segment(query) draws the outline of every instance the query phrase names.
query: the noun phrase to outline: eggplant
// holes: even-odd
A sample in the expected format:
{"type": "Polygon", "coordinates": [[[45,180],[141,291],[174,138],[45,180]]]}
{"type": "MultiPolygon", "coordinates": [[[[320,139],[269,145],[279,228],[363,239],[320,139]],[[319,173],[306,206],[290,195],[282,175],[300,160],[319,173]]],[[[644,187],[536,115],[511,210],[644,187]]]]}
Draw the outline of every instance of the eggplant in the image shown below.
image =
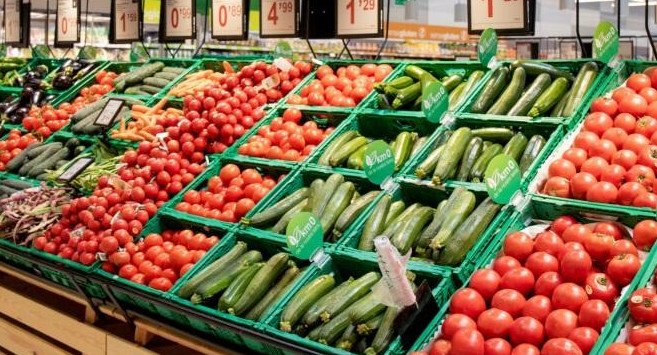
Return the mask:
{"type": "Polygon", "coordinates": [[[15,103],[11,105],[8,105],[4,111],[4,114],[8,116],[14,115],[16,112],[20,107],[20,103],[15,103]]]}
{"type": "Polygon", "coordinates": [[[54,94],[50,94],[43,97],[39,106],[43,106],[45,104],[53,101],[53,100],[58,96],[54,94]]]}
{"type": "Polygon", "coordinates": [[[77,72],[77,73],[73,79],[75,80],[79,80],[80,79],[90,72],[96,66],[93,64],[89,64],[83,68],[77,72]]]}
{"type": "Polygon", "coordinates": [[[70,76],[62,73],[60,74],[59,74],[54,78],[52,82],[52,86],[56,89],[60,90],[64,90],[69,88],[73,85],[74,81],[70,76]]]}
{"type": "Polygon", "coordinates": [[[29,112],[29,108],[27,107],[20,107],[15,111],[16,121],[15,123],[21,122],[28,114],[29,112]]]}
{"type": "Polygon", "coordinates": [[[18,76],[15,81],[13,86],[16,87],[23,87],[24,85],[24,80],[22,76],[18,76]]]}
{"type": "Polygon", "coordinates": [[[44,91],[39,89],[35,90],[34,91],[31,100],[31,105],[36,105],[38,106],[42,99],[44,95],[44,91]]]}
{"type": "Polygon", "coordinates": [[[20,103],[24,105],[26,105],[30,104],[35,90],[36,89],[30,86],[25,86],[21,92],[20,103]]]}
{"type": "Polygon", "coordinates": [[[42,77],[48,74],[49,70],[47,66],[43,65],[39,65],[33,70],[36,71],[42,77]]]}

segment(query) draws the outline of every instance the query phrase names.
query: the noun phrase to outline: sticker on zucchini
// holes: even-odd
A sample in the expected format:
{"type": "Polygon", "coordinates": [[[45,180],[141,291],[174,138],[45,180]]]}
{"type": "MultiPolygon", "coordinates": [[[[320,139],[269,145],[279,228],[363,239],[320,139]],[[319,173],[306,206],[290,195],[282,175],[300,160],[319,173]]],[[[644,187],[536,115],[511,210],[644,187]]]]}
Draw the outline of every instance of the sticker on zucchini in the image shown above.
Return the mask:
{"type": "Polygon", "coordinates": [[[301,212],[292,218],[286,229],[287,245],[293,255],[301,259],[309,260],[315,252],[322,247],[323,235],[323,231],[319,219],[310,212],[301,212]]]}
{"type": "Polygon", "coordinates": [[[608,64],[617,56],[619,49],[619,40],[618,31],[610,21],[601,21],[597,27],[593,35],[593,41],[592,45],[595,59],[608,64]]]}
{"type": "Polygon", "coordinates": [[[422,109],[428,121],[432,123],[439,123],[444,113],[448,110],[449,102],[449,94],[444,86],[439,82],[432,82],[423,90],[422,97],[422,109]]]}
{"type": "Polygon", "coordinates": [[[382,140],[378,140],[370,143],[365,150],[363,164],[363,169],[369,181],[378,185],[384,182],[388,178],[393,175],[395,167],[394,164],[394,157],[393,152],[388,144],[382,140]]]}
{"type": "Polygon", "coordinates": [[[480,37],[477,50],[480,63],[488,67],[494,66],[497,60],[492,60],[496,57],[498,45],[497,35],[495,30],[491,28],[487,28],[481,33],[480,37]]]}
{"type": "Polygon", "coordinates": [[[511,157],[505,154],[500,154],[491,160],[486,169],[484,175],[485,186],[490,198],[495,202],[501,204],[505,204],[509,203],[516,192],[520,190],[521,180],[521,172],[515,160],[511,157]]]}

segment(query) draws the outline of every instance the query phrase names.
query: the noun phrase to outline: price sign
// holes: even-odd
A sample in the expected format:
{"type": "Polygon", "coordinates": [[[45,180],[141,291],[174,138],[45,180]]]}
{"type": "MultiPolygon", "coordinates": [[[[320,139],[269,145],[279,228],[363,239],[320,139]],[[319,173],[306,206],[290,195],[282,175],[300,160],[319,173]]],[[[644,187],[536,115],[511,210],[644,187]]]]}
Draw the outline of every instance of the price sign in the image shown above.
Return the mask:
{"type": "Polygon", "coordinates": [[[58,0],[57,3],[56,22],[55,41],[55,47],[70,47],[75,43],[80,42],[80,17],[81,11],[80,0],[58,0]]]}
{"type": "Polygon", "coordinates": [[[196,29],[195,0],[163,0],[161,8],[161,18],[164,22],[160,22],[160,42],[164,43],[169,42],[179,42],[188,39],[192,39],[195,37],[196,29]]]}
{"type": "Polygon", "coordinates": [[[533,13],[535,10],[535,0],[468,0],[468,30],[470,34],[477,34],[488,28],[496,29],[498,33],[507,34],[533,34],[534,30],[533,23],[533,13]]]}
{"type": "Polygon", "coordinates": [[[336,19],[337,37],[344,38],[373,37],[379,37],[383,35],[383,0],[337,0],[336,5],[336,19]]]}
{"type": "Polygon", "coordinates": [[[247,39],[248,35],[249,5],[250,1],[246,0],[213,0],[212,5],[212,37],[216,39],[231,40],[247,39]]]}
{"type": "Polygon", "coordinates": [[[260,17],[260,38],[294,37],[298,36],[299,26],[299,4],[298,0],[261,0],[260,17]]]}
{"type": "Polygon", "coordinates": [[[59,176],[57,180],[61,182],[69,182],[73,180],[94,162],[94,158],[86,157],[77,160],[72,164],[59,176]]]}
{"type": "Polygon", "coordinates": [[[130,43],[142,40],[142,31],[143,27],[142,18],[142,9],[140,0],[112,0],[110,34],[110,39],[111,43],[130,43]]]}
{"type": "Polygon", "coordinates": [[[5,38],[5,42],[7,45],[20,44],[22,41],[21,20],[21,16],[22,0],[4,0],[4,18],[5,38]]]}
{"type": "Polygon", "coordinates": [[[102,110],[99,115],[94,122],[94,125],[98,126],[107,127],[111,125],[119,114],[124,104],[124,100],[120,99],[109,99],[102,110]]]}

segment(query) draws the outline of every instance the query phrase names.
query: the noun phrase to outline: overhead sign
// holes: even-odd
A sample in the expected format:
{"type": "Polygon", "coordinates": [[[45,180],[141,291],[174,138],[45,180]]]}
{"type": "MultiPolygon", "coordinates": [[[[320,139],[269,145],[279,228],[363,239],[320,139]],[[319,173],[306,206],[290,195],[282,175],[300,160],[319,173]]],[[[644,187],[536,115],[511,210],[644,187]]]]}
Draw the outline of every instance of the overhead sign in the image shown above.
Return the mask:
{"type": "Polygon", "coordinates": [[[212,0],[212,37],[216,39],[227,40],[235,40],[246,39],[248,36],[249,10],[250,0],[212,0]]]}
{"type": "Polygon", "coordinates": [[[162,21],[160,21],[160,42],[164,43],[169,42],[181,42],[187,39],[194,39],[196,32],[195,0],[163,0],[161,4],[160,11],[162,21]]]}
{"type": "Polygon", "coordinates": [[[55,47],[72,47],[73,44],[80,42],[80,21],[81,11],[80,0],[57,0],[56,22],[55,31],[55,47]]]}
{"type": "Polygon", "coordinates": [[[534,26],[535,0],[468,0],[468,32],[471,34],[478,34],[488,28],[496,29],[499,34],[514,35],[534,35],[534,26]]]}
{"type": "Polygon", "coordinates": [[[299,23],[300,19],[299,4],[299,0],[261,0],[260,15],[260,38],[274,38],[297,37],[299,32],[299,23]]]}
{"type": "Polygon", "coordinates": [[[143,17],[142,2],[139,0],[112,0],[110,23],[110,31],[109,38],[111,43],[130,43],[138,41],[141,41],[143,30],[143,17]]]}
{"type": "Polygon", "coordinates": [[[5,43],[8,45],[20,44],[22,39],[21,22],[21,16],[22,0],[4,0],[4,19],[5,39],[5,43]]]}
{"type": "Polygon", "coordinates": [[[383,0],[336,0],[336,36],[340,38],[379,37],[383,35],[383,0]]]}

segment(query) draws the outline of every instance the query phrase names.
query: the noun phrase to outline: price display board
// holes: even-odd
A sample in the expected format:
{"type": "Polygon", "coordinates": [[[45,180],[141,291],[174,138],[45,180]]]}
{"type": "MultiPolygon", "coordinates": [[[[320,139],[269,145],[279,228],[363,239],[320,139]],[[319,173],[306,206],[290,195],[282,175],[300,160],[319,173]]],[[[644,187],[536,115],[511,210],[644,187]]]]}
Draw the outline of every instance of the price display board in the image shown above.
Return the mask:
{"type": "Polygon", "coordinates": [[[22,0],[4,0],[4,18],[5,40],[6,45],[14,45],[22,43],[21,16],[22,4],[22,0]]]}
{"type": "Polygon", "coordinates": [[[478,34],[487,28],[495,29],[498,34],[507,35],[534,35],[535,0],[468,0],[468,30],[469,34],[478,34]]]}
{"type": "Polygon", "coordinates": [[[110,31],[109,36],[110,42],[116,44],[137,42],[142,40],[143,32],[143,13],[141,0],[112,0],[110,23],[110,31]]]}
{"type": "Polygon", "coordinates": [[[248,39],[249,9],[250,0],[212,0],[212,35],[213,39],[228,40],[248,39]]]}
{"type": "Polygon", "coordinates": [[[160,43],[175,42],[180,42],[189,39],[194,39],[196,34],[195,0],[162,0],[160,11],[162,21],[160,21],[160,43]]]}
{"type": "Polygon", "coordinates": [[[299,0],[261,0],[260,5],[260,38],[274,38],[297,37],[299,32],[300,13],[299,8],[299,0]]]}
{"type": "Polygon", "coordinates": [[[56,22],[55,31],[55,47],[72,47],[74,43],[80,42],[80,23],[81,9],[80,0],[57,0],[56,22]]]}
{"type": "Polygon", "coordinates": [[[379,37],[383,36],[383,0],[336,0],[336,36],[339,38],[352,38],[379,37]]]}

